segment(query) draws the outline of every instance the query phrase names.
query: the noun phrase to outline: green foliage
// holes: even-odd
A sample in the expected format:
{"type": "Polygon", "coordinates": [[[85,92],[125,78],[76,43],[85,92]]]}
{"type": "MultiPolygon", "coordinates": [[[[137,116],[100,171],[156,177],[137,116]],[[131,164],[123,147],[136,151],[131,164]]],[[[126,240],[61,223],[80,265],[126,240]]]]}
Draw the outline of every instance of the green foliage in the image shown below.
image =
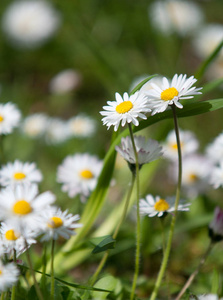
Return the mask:
{"type": "Polygon", "coordinates": [[[108,235],[108,236],[101,237],[90,239],[90,242],[97,246],[92,250],[92,254],[100,253],[101,252],[105,251],[109,249],[114,249],[115,247],[115,243],[116,241],[112,238],[113,237],[108,235]]]}

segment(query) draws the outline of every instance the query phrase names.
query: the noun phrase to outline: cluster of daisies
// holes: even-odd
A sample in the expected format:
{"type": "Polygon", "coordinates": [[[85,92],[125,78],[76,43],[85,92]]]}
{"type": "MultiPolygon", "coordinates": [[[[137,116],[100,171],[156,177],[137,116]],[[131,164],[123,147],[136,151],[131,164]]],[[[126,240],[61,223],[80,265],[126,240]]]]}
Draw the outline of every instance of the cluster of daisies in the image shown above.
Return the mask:
{"type": "Polygon", "coordinates": [[[53,205],[55,201],[55,195],[49,191],[39,193],[38,185],[42,180],[43,177],[40,171],[36,167],[35,163],[23,163],[17,160],[13,163],[8,163],[0,168],[0,184],[2,188],[0,192],[0,219],[1,223],[0,234],[0,291],[4,291],[15,284],[19,276],[19,271],[16,265],[16,259],[29,248],[32,244],[36,243],[37,238],[42,242],[52,240],[56,240],[60,237],[67,239],[76,232],[74,230],[82,225],[77,223],[79,219],[79,215],[73,215],[53,205]],[[10,262],[14,259],[14,263],[10,262]]]}

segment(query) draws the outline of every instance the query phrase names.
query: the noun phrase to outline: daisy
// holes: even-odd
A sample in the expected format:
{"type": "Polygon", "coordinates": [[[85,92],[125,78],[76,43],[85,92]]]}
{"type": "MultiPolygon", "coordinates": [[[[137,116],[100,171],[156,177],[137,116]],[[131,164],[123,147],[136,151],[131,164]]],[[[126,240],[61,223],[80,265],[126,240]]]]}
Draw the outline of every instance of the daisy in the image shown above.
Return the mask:
{"type": "Polygon", "coordinates": [[[108,129],[113,125],[114,127],[114,131],[118,131],[117,130],[121,122],[122,128],[126,123],[132,123],[136,126],[140,125],[139,124],[138,117],[142,119],[147,119],[144,113],[150,112],[151,110],[148,105],[148,101],[147,101],[142,93],[137,92],[130,96],[125,92],[122,99],[121,94],[117,93],[115,95],[116,101],[107,101],[108,106],[103,106],[104,111],[101,111],[100,114],[105,117],[102,119],[103,125],[107,125],[108,129]]]}
{"type": "Polygon", "coordinates": [[[9,288],[16,284],[16,283],[18,280],[19,275],[19,271],[16,266],[12,263],[7,264],[3,265],[3,264],[0,260],[0,292],[5,291],[9,288]]]}
{"type": "Polygon", "coordinates": [[[67,122],[64,121],[58,118],[50,118],[49,120],[45,134],[46,142],[49,144],[60,144],[66,141],[70,138],[70,131],[69,133],[67,122]]]}
{"type": "MultiPolygon", "coordinates": [[[[199,144],[198,141],[195,136],[191,131],[187,131],[179,130],[181,146],[182,156],[186,156],[191,154],[195,152],[198,148],[199,144]]],[[[168,137],[167,135],[166,141],[163,145],[164,153],[164,157],[175,161],[177,159],[178,155],[176,137],[175,131],[174,130],[170,132],[169,131],[168,137]]]]}
{"type": "Polygon", "coordinates": [[[95,187],[97,183],[97,180],[102,168],[102,162],[96,156],[90,155],[86,153],[82,154],[78,153],[72,156],[67,156],[62,163],[58,168],[57,175],[57,182],[62,183],[62,191],[67,192],[69,197],[73,197],[79,194],[84,198],[88,197],[95,187]]]}
{"type": "Polygon", "coordinates": [[[29,137],[33,138],[37,138],[43,136],[47,128],[49,119],[48,116],[42,113],[36,113],[31,115],[30,115],[25,118],[21,127],[23,133],[29,137]]]}
{"type": "Polygon", "coordinates": [[[215,165],[213,168],[210,168],[210,172],[209,177],[210,175],[209,181],[212,186],[216,189],[220,187],[221,185],[223,188],[223,158],[216,167],[215,165]]]}
{"type": "Polygon", "coordinates": [[[49,2],[40,0],[25,0],[23,1],[16,1],[8,6],[3,16],[2,21],[2,26],[5,33],[13,45],[20,47],[27,48],[34,48],[39,46],[43,44],[49,37],[53,35],[59,26],[60,22],[60,17],[58,13],[49,2]]]}
{"type": "Polygon", "coordinates": [[[91,118],[83,114],[79,114],[81,115],[78,115],[69,119],[67,123],[70,136],[78,137],[82,138],[87,137],[89,137],[93,135],[96,129],[96,125],[94,120],[91,118]]]}
{"type": "Polygon", "coordinates": [[[144,92],[148,98],[150,106],[152,110],[152,115],[163,112],[167,109],[169,105],[175,105],[179,108],[183,108],[183,105],[178,100],[191,99],[195,95],[202,94],[198,91],[202,89],[200,88],[191,87],[197,80],[192,76],[187,79],[186,75],[179,75],[175,74],[172,80],[168,81],[166,77],[163,78],[163,82],[161,87],[152,82],[153,89],[148,91],[144,92]]]}
{"type": "Polygon", "coordinates": [[[80,85],[81,81],[81,77],[80,73],[74,70],[70,69],[67,69],[60,72],[52,78],[49,84],[49,89],[52,94],[62,94],[70,92],[75,89],[80,85]]]}
{"type": "MultiPolygon", "coordinates": [[[[153,197],[151,194],[148,194],[145,199],[140,199],[140,204],[139,202],[140,210],[140,214],[143,215],[148,215],[148,217],[152,217],[156,216],[161,217],[167,213],[174,212],[175,210],[174,205],[175,207],[175,197],[167,197],[166,199],[160,198],[160,196],[153,197]]],[[[179,204],[177,210],[180,211],[187,211],[189,210],[188,206],[191,205],[188,203],[186,204],[179,204]]]]}
{"type": "Polygon", "coordinates": [[[223,160],[223,133],[220,133],[214,140],[213,142],[208,145],[206,149],[206,153],[209,159],[215,163],[217,163],[222,160],[223,160]]]}
{"type": "Polygon", "coordinates": [[[77,224],[76,222],[80,219],[79,215],[73,215],[68,213],[68,210],[62,212],[60,208],[52,207],[50,207],[52,208],[45,211],[41,216],[41,220],[43,227],[39,234],[44,234],[41,238],[41,242],[50,240],[52,239],[57,240],[60,236],[66,239],[69,239],[71,235],[75,235],[75,233],[74,229],[82,227],[82,224],[77,224]]]}
{"type": "Polygon", "coordinates": [[[184,36],[192,33],[202,24],[204,17],[202,12],[199,6],[195,3],[191,1],[168,0],[164,2],[162,1],[154,1],[149,8],[149,18],[154,26],[155,30],[158,30],[167,35],[169,35],[175,32],[181,36],[184,36]]]}
{"type": "Polygon", "coordinates": [[[18,185],[14,187],[14,188],[10,186],[0,191],[0,220],[9,222],[13,222],[18,230],[25,234],[26,227],[30,230],[34,229],[42,224],[39,224],[37,219],[42,212],[51,204],[55,201],[55,197],[52,193],[48,191],[38,195],[38,189],[37,185],[34,184],[30,185],[18,185]]]}
{"type": "Polygon", "coordinates": [[[14,128],[18,127],[21,116],[21,114],[16,105],[12,103],[9,102],[5,104],[0,104],[0,134],[8,134],[12,132],[14,128]]]}
{"type": "MultiPolygon", "coordinates": [[[[203,295],[200,295],[195,298],[194,299],[195,300],[197,297],[197,300],[223,300],[223,298],[219,298],[219,296],[215,294],[207,294],[203,295]]],[[[190,300],[193,300],[193,297],[192,299],[190,300]]]]}
{"type": "Polygon", "coordinates": [[[28,228],[25,228],[22,234],[16,224],[17,223],[9,222],[6,223],[4,222],[1,223],[0,234],[0,243],[4,250],[4,253],[6,253],[9,259],[12,259],[14,254],[14,250],[16,253],[16,257],[19,257],[22,253],[26,251],[28,245],[29,248],[31,246],[29,245],[36,243],[35,239],[33,239],[34,235],[28,228]]]}
{"type": "Polygon", "coordinates": [[[216,207],[214,213],[214,217],[212,221],[209,225],[209,234],[212,240],[216,242],[219,241],[221,241],[223,238],[223,211],[220,207],[216,207]]]}
{"type": "Polygon", "coordinates": [[[22,184],[25,184],[38,183],[42,181],[42,173],[36,168],[36,164],[27,162],[23,163],[19,160],[15,160],[14,164],[10,162],[8,163],[0,169],[0,184],[3,186],[22,184]]]}
{"type": "MultiPolygon", "coordinates": [[[[145,137],[141,136],[134,136],[134,140],[138,156],[138,159],[139,167],[142,167],[142,165],[148,163],[161,157],[162,155],[162,148],[156,140],[151,140],[153,139],[146,140],[145,137]]],[[[120,153],[120,154],[129,164],[134,165],[135,165],[135,156],[132,144],[131,138],[128,136],[126,138],[122,138],[121,141],[121,146],[117,146],[115,147],[116,151],[120,153]]]]}

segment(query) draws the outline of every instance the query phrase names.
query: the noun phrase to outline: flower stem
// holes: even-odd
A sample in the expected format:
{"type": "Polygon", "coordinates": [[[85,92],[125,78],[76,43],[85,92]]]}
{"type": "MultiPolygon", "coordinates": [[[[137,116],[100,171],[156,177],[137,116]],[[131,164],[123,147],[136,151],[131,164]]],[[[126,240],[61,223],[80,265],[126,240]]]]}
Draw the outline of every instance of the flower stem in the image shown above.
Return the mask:
{"type": "Polygon", "coordinates": [[[30,255],[28,247],[28,245],[26,242],[26,248],[27,248],[26,252],[28,264],[33,278],[34,284],[38,298],[40,299],[38,300],[44,300],[44,299],[39,286],[36,279],[35,273],[33,269],[30,255]]]}
{"type": "Polygon", "coordinates": [[[46,275],[46,269],[47,259],[46,254],[47,248],[46,243],[44,243],[43,248],[42,263],[42,270],[41,285],[42,290],[45,295],[46,285],[46,278],[45,273],[46,275]]]}
{"type": "MultiPolygon", "coordinates": [[[[15,300],[16,298],[15,299],[16,291],[16,286],[15,284],[12,288],[11,293],[11,300],[15,300]]],[[[13,260],[16,265],[17,256],[16,258],[16,251],[17,250],[13,249],[13,260]]]]}
{"type": "Polygon", "coordinates": [[[51,290],[50,299],[53,300],[54,298],[55,283],[54,276],[54,251],[55,241],[56,240],[52,239],[51,255],[51,290]]]}
{"type": "Polygon", "coordinates": [[[135,164],[136,168],[135,172],[136,180],[136,191],[137,211],[137,221],[136,240],[136,247],[135,266],[135,270],[133,280],[131,293],[130,300],[133,300],[134,298],[136,286],[137,281],[139,272],[140,250],[141,233],[140,226],[140,219],[139,200],[139,167],[138,156],[136,147],[135,143],[132,129],[131,124],[128,124],[129,128],[130,136],[132,142],[135,158],[135,164]]]}
{"type": "Polygon", "coordinates": [[[199,272],[201,268],[205,262],[212,249],[214,245],[212,241],[211,241],[206,251],[202,257],[199,263],[197,268],[196,269],[190,276],[180,292],[177,296],[175,300],[179,300],[183,295],[187,289],[192,283],[194,279],[199,272]]]}
{"type": "Polygon", "coordinates": [[[175,130],[177,144],[178,156],[178,182],[176,191],[175,208],[174,214],[173,214],[171,222],[169,234],[166,246],[166,249],[163,258],[159,272],[150,300],[155,300],[157,296],[167,265],[171,248],[174,230],[176,221],[178,204],[179,204],[181,187],[182,177],[182,159],[181,148],[179,130],[177,118],[175,105],[171,105],[172,111],[173,111],[173,115],[175,130]]]}

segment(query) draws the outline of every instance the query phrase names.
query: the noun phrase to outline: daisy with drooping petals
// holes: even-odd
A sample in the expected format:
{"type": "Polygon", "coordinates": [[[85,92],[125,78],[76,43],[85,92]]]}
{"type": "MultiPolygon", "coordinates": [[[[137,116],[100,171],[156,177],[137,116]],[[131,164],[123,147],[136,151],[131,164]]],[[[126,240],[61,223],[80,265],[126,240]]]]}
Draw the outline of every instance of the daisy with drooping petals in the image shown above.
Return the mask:
{"type": "Polygon", "coordinates": [[[14,285],[15,285],[18,280],[19,275],[19,271],[16,266],[12,263],[6,264],[4,265],[0,260],[0,291],[6,291],[6,290],[14,285]]]}
{"type": "MultiPolygon", "coordinates": [[[[145,137],[141,136],[134,136],[134,140],[138,156],[138,160],[139,166],[140,167],[144,164],[148,163],[161,157],[162,155],[162,148],[156,140],[151,140],[153,139],[146,140],[145,137]]],[[[136,163],[135,158],[135,156],[132,144],[131,138],[128,135],[126,138],[122,138],[121,141],[121,146],[117,146],[115,147],[116,151],[120,153],[120,154],[129,164],[133,165],[136,163]]]]}
{"type": "Polygon", "coordinates": [[[143,93],[148,97],[150,107],[152,110],[152,115],[163,112],[167,109],[169,105],[175,105],[179,108],[183,108],[183,105],[178,100],[191,99],[195,95],[202,94],[199,92],[202,88],[191,87],[197,80],[192,76],[187,79],[186,75],[179,75],[179,77],[176,73],[170,83],[165,76],[163,79],[163,82],[161,87],[160,87],[154,83],[150,83],[154,88],[150,90],[143,93]]]}
{"type": "MultiPolygon", "coordinates": [[[[153,197],[150,193],[149,195],[147,195],[145,199],[140,199],[140,204],[139,202],[140,210],[140,214],[143,215],[148,215],[148,217],[152,217],[156,216],[161,217],[166,213],[174,212],[175,210],[175,197],[167,197],[166,199],[160,198],[160,196],[153,197]]],[[[179,204],[177,210],[180,211],[187,211],[189,210],[188,206],[191,204],[189,203],[185,204],[179,204]]]]}
{"type": "Polygon", "coordinates": [[[0,184],[3,186],[11,185],[24,184],[39,183],[42,179],[42,173],[36,168],[36,164],[34,163],[27,163],[29,162],[23,163],[19,160],[15,160],[14,164],[10,162],[8,163],[0,169],[0,184]]]}
{"type": "Polygon", "coordinates": [[[142,119],[148,119],[144,114],[151,111],[148,105],[148,102],[142,93],[137,92],[134,94],[129,96],[128,93],[124,92],[123,99],[119,93],[115,94],[116,101],[107,101],[108,106],[103,106],[104,111],[101,111],[100,114],[105,117],[102,119],[103,125],[107,125],[108,129],[113,125],[114,127],[114,131],[118,131],[117,130],[121,122],[122,128],[127,123],[132,123],[136,126],[140,125],[139,124],[138,117],[142,119]]]}
{"type": "Polygon", "coordinates": [[[10,134],[14,128],[18,127],[19,122],[21,117],[21,114],[16,105],[12,103],[9,102],[5,104],[0,104],[0,134],[10,134]]]}
{"type": "Polygon", "coordinates": [[[49,209],[41,215],[41,220],[43,227],[41,231],[40,230],[40,234],[44,234],[43,235],[41,239],[41,242],[50,240],[52,239],[57,240],[60,236],[66,239],[69,239],[71,235],[74,235],[75,233],[74,229],[82,227],[82,224],[77,224],[76,222],[80,219],[79,215],[73,215],[68,213],[68,210],[62,212],[60,208],[52,207],[49,209]]]}
{"type": "Polygon", "coordinates": [[[0,191],[0,220],[4,221],[13,222],[18,230],[23,234],[27,228],[36,230],[36,227],[40,226],[37,219],[42,212],[51,204],[55,201],[55,197],[52,193],[48,191],[38,195],[38,189],[37,185],[33,184],[31,185],[17,185],[14,187],[9,186],[4,189],[0,191]]]}
{"type": "Polygon", "coordinates": [[[66,157],[63,162],[58,168],[57,177],[57,182],[61,183],[63,184],[62,189],[64,192],[68,192],[69,197],[73,197],[79,194],[83,196],[82,200],[89,196],[91,191],[94,189],[97,183],[97,179],[101,171],[102,167],[102,162],[96,156],[90,155],[86,153],[82,154],[78,153],[74,155],[66,157]]]}

